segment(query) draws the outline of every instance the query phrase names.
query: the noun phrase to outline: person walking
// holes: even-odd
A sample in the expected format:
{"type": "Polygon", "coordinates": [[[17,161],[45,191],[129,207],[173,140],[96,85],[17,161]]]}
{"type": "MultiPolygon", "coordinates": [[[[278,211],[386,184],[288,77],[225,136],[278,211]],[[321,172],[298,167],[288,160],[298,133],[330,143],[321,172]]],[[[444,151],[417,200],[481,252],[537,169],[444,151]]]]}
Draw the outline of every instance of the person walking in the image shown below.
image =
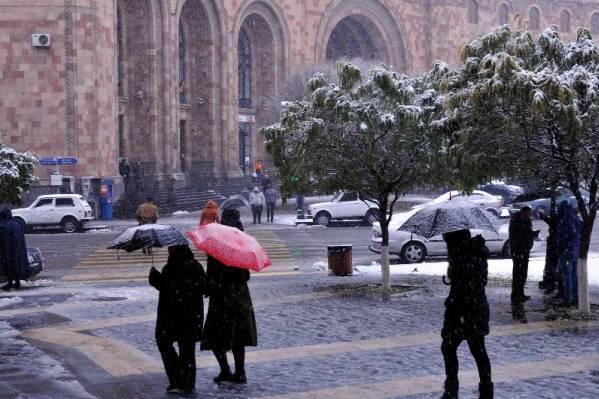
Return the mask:
{"type": "Polygon", "coordinates": [[[5,208],[0,211],[0,273],[5,275],[7,279],[7,284],[2,287],[3,290],[20,289],[20,280],[30,277],[28,275],[29,265],[26,246],[25,233],[23,224],[12,216],[12,212],[9,209],[5,208]]]}
{"type": "Polygon", "coordinates": [[[534,243],[534,233],[532,229],[531,214],[531,207],[527,205],[523,207],[511,217],[509,227],[509,239],[512,261],[513,261],[512,284],[512,288],[511,299],[512,303],[523,302],[531,298],[524,294],[524,288],[526,283],[530,251],[534,243]]]}
{"type": "Polygon", "coordinates": [[[206,289],[206,278],[202,266],[196,261],[190,248],[186,245],[168,247],[169,256],[167,263],[160,273],[154,266],[150,271],[148,283],[159,291],[159,296],[155,334],[156,343],[160,352],[169,382],[167,393],[180,393],[184,395],[193,395],[195,388],[196,372],[195,349],[196,342],[200,341],[204,316],[203,299],[206,289]],[[174,342],[178,343],[178,354],[174,347],[174,342]]]}
{"type": "Polygon", "coordinates": [[[152,224],[156,223],[159,217],[159,212],[155,202],[152,197],[147,197],[143,203],[139,205],[136,213],[136,217],[140,225],[148,224],[152,224]]]}
{"type": "Polygon", "coordinates": [[[444,358],[446,377],[442,399],[457,399],[459,390],[457,350],[462,341],[466,340],[477,365],[479,376],[479,399],[493,399],[493,384],[491,376],[491,366],[485,345],[485,336],[489,334],[489,305],[486,297],[485,288],[487,281],[488,268],[487,261],[489,252],[485,245],[485,240],[479,235],[471,239],[470,230],[461,230],[443,234],[443,238],[447,245],[449,266],[448,271],[449,283],[443,278],[443,282],[450,285],[450,291],[445,303],[445,311],[443,327],[441,332],[442,340],[441,350],[444,358]]]}
{"type": "Polygon", "coordinates": [[[558,212],[559,220],[557,228],[557,238],[558,260],[559,270],[562,277],[562,301],[559,305],[568,307],[573,306],[578,304],[578,259],[580,250],[581,228],[581,222],[576,214],[576,212],[569,202],[565,201],[560,203],[558,212]]]}
{"type": "Polygon", "coordinates": [[[257,222],[261,225],[261,218],[263,209],[266,201],[264,195],[256,185],[250,194],[249,201],[252,209],[253,219],[253,225],[257,222]]]}
{"type": "Polygon", "coordinates": [[[265,198],[267,214],[267,221],[274,222],[274,211],[276,206],[276,202],[278,198],[278,194],[276,190],[271,186],[267,188],[264,194],[265,198]]]}
{"type": "MultiPolygon", "coordinates": [[[[248,270],[228,266],[209,256],[207,264],[207,290],[210,297],[203,337],[200,350],[212,350],[220,366],[220,372],[213,380],[218,383],[227,381],[237,383],[247,383],[245,368],[245,346],[257,346],[257,332],[254,311],[249,289],[247,283],[251,277],[248,270]],[[232,374],[226,355],[227,351],[232,351],[235,363],[235,372],[232,374]]],[[[238,209],[225,209],[222,216],[222,224],[243,230],[243,226],[240,220],[240,215],[238,209]]]]}
{"type": "Polygon", "coordinates": [[[218,213],[218,204],[213,200],[209,200],[204,209],[202,210],[200,219],[199,226],[200,227],[206,224],[213,223],[220,223],[220,219],[218,213]]]}

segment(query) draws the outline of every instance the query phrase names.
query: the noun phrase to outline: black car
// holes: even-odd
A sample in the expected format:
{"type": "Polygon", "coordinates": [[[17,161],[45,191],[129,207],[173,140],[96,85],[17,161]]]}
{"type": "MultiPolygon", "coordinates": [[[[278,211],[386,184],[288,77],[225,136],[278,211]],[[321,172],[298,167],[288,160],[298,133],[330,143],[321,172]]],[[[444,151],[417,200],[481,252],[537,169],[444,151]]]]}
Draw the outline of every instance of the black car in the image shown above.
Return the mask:
{"type": "Polygon", "coordinates": [[[490,194],[501,196],[503,199],[503,205],[505,206],[511,204],[514,200],[515,197],[523,193],[523,189],[519,186],[509,185],[502,183],[492,183],[479,186],[479,190],[484,191],[490,194]]]}
{"type": "MultiPolygon", "coordinates": [[[[27,246],[28,268],[28,273],[30,279],[40,273],[44,268],[45,260],[42,256],[41,252],[38,248],[34,247],[27,246]]],[[[0,275],[0,281],[4,281],[7,277],[1,274],[0,275]]]]}

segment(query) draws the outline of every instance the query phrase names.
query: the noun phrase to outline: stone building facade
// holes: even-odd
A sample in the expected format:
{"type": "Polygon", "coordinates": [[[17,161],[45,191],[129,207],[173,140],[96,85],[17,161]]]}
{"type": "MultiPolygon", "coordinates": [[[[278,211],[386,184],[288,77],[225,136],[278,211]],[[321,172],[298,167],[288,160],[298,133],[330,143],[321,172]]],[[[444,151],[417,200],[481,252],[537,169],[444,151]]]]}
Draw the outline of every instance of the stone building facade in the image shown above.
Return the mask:
{"type": "MultiPolygon", "coordinates": [[[[118,162],[121,157],[143,170],[152,182],[162,187],[173,174],[183,185],[200,186],[238,179],[251,173],[255,162],[268,160],[258,130],[265,120],[265,99],[272,98],[288,75],[311,64],[322,64],[343,57],[382,61],[409,75],[425,71],[436,58],[456,64],[458,45],[501,23],[512,23],[517,12],[534,34],[550,24],[558,26],[565,38],[574,39],[578,26],[586,26],[599,35],[599,2],[587,0],[173,0],[0,0],[0,141],[19,150],[29,150],[41,157],[69,156],[78,158],[78,164],[60,168],[64,175],[118,178],[118,162]],[[50,34],[50,46],[32,46],[32,34],[50,34]]],[[[39,166],[37,173],[44,183],[52,170],[39,166]]]]}

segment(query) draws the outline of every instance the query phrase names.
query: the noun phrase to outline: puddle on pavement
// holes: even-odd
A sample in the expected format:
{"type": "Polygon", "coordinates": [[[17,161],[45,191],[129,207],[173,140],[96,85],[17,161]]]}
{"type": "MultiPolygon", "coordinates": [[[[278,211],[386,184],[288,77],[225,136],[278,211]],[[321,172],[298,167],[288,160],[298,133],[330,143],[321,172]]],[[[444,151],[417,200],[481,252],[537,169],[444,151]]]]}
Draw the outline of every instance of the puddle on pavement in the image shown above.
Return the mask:
{"type": "Polygon", "coordinates": [[[102,302],[113,302],[127,300],[127,297],[99,297],[91,299],[91,301],[102,302]]]}
{"type": "MultiPolygon", "coordinates": [[[[329,292],[342,297],[364,297],[381,298],[382,288],[380,283],[371,283],[369,284],[347,284],[323,287],[320,287],[314,290],[320,292],[329,292]]],[[[399,285],[392,285],[391,290],[390,297],[400,296],[423,289],[423,286],[399,285]]]]}

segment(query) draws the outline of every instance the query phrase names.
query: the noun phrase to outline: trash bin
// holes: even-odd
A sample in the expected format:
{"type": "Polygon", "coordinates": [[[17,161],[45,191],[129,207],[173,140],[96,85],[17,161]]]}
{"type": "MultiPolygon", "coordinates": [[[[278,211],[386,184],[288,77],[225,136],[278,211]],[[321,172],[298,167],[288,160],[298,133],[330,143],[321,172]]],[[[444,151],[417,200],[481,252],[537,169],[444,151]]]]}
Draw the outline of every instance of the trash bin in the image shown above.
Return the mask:
{"type": "Polygon", "coordinates": [[[328,256],[328,263],[329,271],[338,276],[352,275],[353,271],[352,260],[352,245],[333,245],[327,246],[328,256]]]}

